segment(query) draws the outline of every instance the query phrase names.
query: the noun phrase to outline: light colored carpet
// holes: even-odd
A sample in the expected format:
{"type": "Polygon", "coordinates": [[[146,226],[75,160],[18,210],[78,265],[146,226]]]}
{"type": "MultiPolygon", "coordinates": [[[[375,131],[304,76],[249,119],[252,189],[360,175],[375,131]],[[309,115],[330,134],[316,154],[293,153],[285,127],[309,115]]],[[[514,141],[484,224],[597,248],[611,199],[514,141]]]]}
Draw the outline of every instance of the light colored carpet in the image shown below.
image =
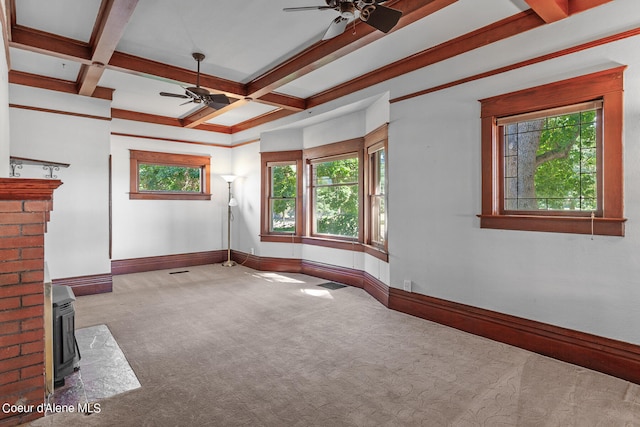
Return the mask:
{"type": "Polygon", "coordinates": [[[189,273],[171,275],[164,271],[115,276],[113,293],[78,298],[76,305],[76,327],[107,324],[143,387],[101,401],[101,413],[89,415],[61,413],[32,422],[33,426],[498,426],[640,426],[640,386],[622,380],[389,310],[360,289],[349,287],[331,291],[316,285],[327,281],[298,274],[263,273],[240,266],[230,268],[212,265],[187,268],[189,273]]]}

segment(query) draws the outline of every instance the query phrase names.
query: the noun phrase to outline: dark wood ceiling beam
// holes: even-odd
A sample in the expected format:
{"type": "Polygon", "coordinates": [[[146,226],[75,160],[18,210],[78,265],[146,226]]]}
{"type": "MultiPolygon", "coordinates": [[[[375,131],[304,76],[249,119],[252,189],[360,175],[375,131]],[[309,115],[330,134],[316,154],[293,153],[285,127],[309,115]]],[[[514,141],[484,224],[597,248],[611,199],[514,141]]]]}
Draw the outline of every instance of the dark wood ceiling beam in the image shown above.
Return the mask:
{"type": "Polygon", "coordinates": [[[7,42],[11,40],[11,29],[16,26],[16,20],[17,22],[16,13],[16,9],[15,0],[6,0],[5,4],[6,10],[5,10],[8,27],[7,28],[8,35],[7,42]]]}
{"type": "MultiPolygon", "coordinates": [[[[76,62],[86,65],[91,65],[93,57],[90,44],[25,27],[15,26],[12,30],[12,41],[8,44],[14,47],[76,62]]],[[[177,82],[187,83],[196,81],[196,71],[189,70],[115,51],[112,55],[106,67],[127,73],[144,76],[152,75],[177,82]]],[[[236,82],[204,74],[200,74],[200,85],[213,91],[222,93],[232,96],[244,98],[246,94],[246,85],[236,82]]],[[[296,111],[306,108],[304,99],[282,94],[272,93],[264,96],[256,101],[296,111]]],[[[88,68],[81,72],[79,81],[88,80],[90,76],[81,75],[88,72],[88,68]]],[[[94,68],[99,68],[98,64],[94,64],[94,68]]]]}
{"type": "Polygon", "coordinates": [[[181,119],[181,122],[184,127],[190,128],[194,128],[216,117],[248,103],[249,99],[240,99],[242,100],[237,100],[222,108],[217,110],[206,106],[181,119]]]}
{"type": "Polygon", "coordinates": [[[541,26],[546,23],[533,11],[528,10],[484,27],[425,50],[365,74],[342,84],[326,90],[307,99],[307,108],[311,108],[379,83],[456,56],[541,26]]]}
{"type": "Polygon", "coordinates": [[[3,49],[5,54],[7,66],[10,69],[9,41],[11,37],[11,30],[10,32],[11,24],[11,20],[10,16],[12,12],[11,5],[10,6],[11,1],[6,3],[6,8],[3,12],[0,7],[0,32],[2,32],[3,44],[3,49]]]}
{"type": "MultiPolygon", "coordinates": [[[[178,127],[184,127],[180,119],[176,118],[145,113],[137,112],[129,110],[111,108],[111,118],[143,122],[178,127]]],[[[195,129],[203,130],[220,133],[231,134],[231,128],[227,126],[205,123],[195,127],[195,129]]]]}
{"type": "Polygon", "coordinates": [[[231,126],[231,132],[232,134],[253,128],[291,115],[297,113],[294,111],[283,109],[279,109],[261,115],[237,124],[231,126]]]}
{"type": "MultiPolygon", "coordinates": [[[[34,87],[68,93],[77,94],[77,89],[76,82],[59,79],[13,70],[9,71],[9,83],[17,84],[21,85],[34,87]]],[[[112,100],[113,89],[102,87],[97,87],[95,91],[93,92],[92,97],[108,100],[112,100]]]]}
{"type": "Polygon", "coordinates": [[[569,17],[569,0],[525,0],[526,2],[545,22],[550,23],[569,17]]]}
{"type": "Polygon", "coordinates": [[[526,2],[545,22],[550,23],[566,18],[572,15],[612,1],[613,0],[525,0],[526,2]]]}
{"type": "Polygon", "coordinates": [[[301,111],[306,109],[306,100],[301,98],[294,97],[289,95],[282,94],[275,92],[271,92],[261,97],[256,101],[269,105],[287,109],[294,112],[301,111]]]}
{"type": "MultiPolygon", "coordinates": [[[[306,50],[284,62],[254,80],[247,85],[248,97],[259,98],[294,80],[338,59],[386,35],[361,21],[356,26],[356,35],[349,31],[329,40],[319,42],[311,48],[306,50]]],[[[403,11],[403,15],[393,31],[416,21],[458,1],[456,0],[396,0],[387,2],[385,6],[395,8],[403,11]]]]}
{"type": "Polygon", "coordinates": [[[12,35],[9,44],[10,46],[22,49],[86,64],[90,64],[92,55],[90,44],[30,28],[19,26],[14,26],[11,30],[12,35]]]}
{"type": "MultiPolygon", "coordinates": [[[[195,85],[196,82],[197,72],[193,70],[189,70],[165,64],[147,59],[116,51],[112,56],[108,64],[108,68],[137,75],[151,75],[178,82],[187,83],[195,85]]],[[[246,95],[245,85],[240,83],[204,74],[200,74],[200,85],[212,90],[229,95],[244,98],[246,95]]],[[[194,60],[194,70],[196,64],[194,60]]]]}
{"type": "Polygon", "coordinates": [[[92,50],[91,65],[84,65],[79,73],[78,86],[78,93],[81,95],[90,96],[96,88],[105,68],[114,52],[136,7],[138,0],[103,0],[101,11],[95,24],[91,42],[92,50]]]}

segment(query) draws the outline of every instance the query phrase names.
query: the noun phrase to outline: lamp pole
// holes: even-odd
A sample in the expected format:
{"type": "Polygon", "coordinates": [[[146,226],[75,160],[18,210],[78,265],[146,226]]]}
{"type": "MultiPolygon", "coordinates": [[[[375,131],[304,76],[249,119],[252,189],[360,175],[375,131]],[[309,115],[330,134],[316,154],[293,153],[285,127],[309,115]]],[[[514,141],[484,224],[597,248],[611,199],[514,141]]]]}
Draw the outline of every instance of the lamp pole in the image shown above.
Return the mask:
{"type": "Polygon", "coordinates": [[[231,207],[237,205],[236,199],[232,199],[231,186],[232,182],[235,180],[236,176],[232,175],[222,175],[223,179],[228,183],[228,201],[227,208],[228,206],[227,221],[228,225],[227,230],[228,243],[227,254],[227,261],[223,262],[221,266],[227,267],[231,267],[237,264],[231,260],[231,220],[232,212],[231,207]]]}

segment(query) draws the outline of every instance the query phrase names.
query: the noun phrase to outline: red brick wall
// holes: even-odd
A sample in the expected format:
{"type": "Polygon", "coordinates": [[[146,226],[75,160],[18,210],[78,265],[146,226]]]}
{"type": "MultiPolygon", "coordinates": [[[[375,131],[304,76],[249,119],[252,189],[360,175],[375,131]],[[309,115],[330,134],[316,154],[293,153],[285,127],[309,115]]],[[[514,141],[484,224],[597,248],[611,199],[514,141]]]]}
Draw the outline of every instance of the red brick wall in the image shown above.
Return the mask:
{"type": "Polygon", "coordinates": [[[60,181],[8,179],[0,179],[0,427],[17,425],[42,416],[38,411],[23,413],[7,410],[7,405],[32,405],[36,407],[45,400],[44,363],[44,236],[51,206],[51,197],[54,188],[60,185],[60,181]],[[22,196],[25,200],[15,200],[22,196]]]}

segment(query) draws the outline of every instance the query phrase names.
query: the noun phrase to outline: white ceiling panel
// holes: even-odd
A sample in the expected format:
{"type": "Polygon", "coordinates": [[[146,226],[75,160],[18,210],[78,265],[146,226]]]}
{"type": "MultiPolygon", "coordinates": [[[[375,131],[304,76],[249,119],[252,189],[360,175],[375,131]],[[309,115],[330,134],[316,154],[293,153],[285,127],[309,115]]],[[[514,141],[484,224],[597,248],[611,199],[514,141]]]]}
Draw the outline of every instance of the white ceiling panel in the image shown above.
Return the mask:
{"type": "Polygon", "coordinates": [[[244,82],[285,58],[318,40],[335,15],[335,11],[313,11],[301,13],[289,13],[281,11],[285,7],[322,4],[323,0],[272,0],[268,1],[208,0],[140,0],[118,47],[119,51],[188,69],[195,69],[196,65],[191,56],[191,52],[202,52],[207,56],[202,64],[202,72],[230,80],[244,82]]]}
{"type": "MultiPolygon", "coordinates": [[[[491,25],[530,9],[525,0],[460,0],[442,3],[442,9],[413,23],[408,23],[425,11],[418,9],[405,25],[386,34],[365,35],[363,23],[354,35],[352,26],[347,26],[346,33],[334,42],[321,42],[321,37],[338,12],[332,9],[285,12],[282,8],[325,6],[327,0],[162,0],[114,1],[109,16],[117,18],[101,22],[104,30],[97,46],[78,46],[59,37],[91,43],[90,38],[104,0],[14,0],[7,4],[15,8],[16,23],[9,19],[11,26],[26,27],[21,31],[11,27],[13,37],[9,40],[12,72],[19,71],[41,76],[37,78],[21,77],[21,85],[54,89],[57,83],[46,78],[78,82],[75,89],[84,94],[93,93],[96,85],[114,89],[112,108],[147,114],[146,121],[162,123],[165,117],[184,118],[191,126],[202,122],[230,127],[283,108],[298,112],[308,98],[340,87],[333,95],[342,97],[310,110],[280,119],[280,125],[305,120],[340,108],[342,104],[355,101],[361,93],[346,95],[342,89],[356,90],[351,81],[402,60],[411,63],[412,56],[483,27],[491,25]],[[270,105],[254,101],[220,113],[202,108],[202,104],[184,103],[185,99],[159,96],[160,92],[184,94],[184,86],[196,86],[194,72],[198,68],[192,52],[205,53],[201,71],[211,89],[233,93],[239,98],[269,96],[270,105]],[[115,53],[105,68],[100,65],[115,47],[115,53]],[[215,77],[232,81],[219,83],[215,77]],[[29,27],[44,33],[30,33],[29,27]],[[295,56],[304,51],[302,59],[295,56]]],[[[482,48],[414,71],[410,65],[402,69],[406,74],[394,89],[403,93],[467,74],[483,64],[482,54],[501,55],[500,46],[512,46],[525,39],[516,35],[490,44],[492,49],[482,48]]],[[[553,34],[555,29],[568,29],[556,39],[572,45],[585,38],[567,24],[588,18],[592,10],[546,26],[533,11],[506,25],[508,33],[553,34]]],[[[592,16],[601,16],[609,8],[632,12],[608,23],[617,28],[625,27],[621,22],[635,16],[633,6],[638,0],[616,0],[594,8],[592,16]]],[[[402,10],[428,5],[429,1],[399,0],[388,5],[402,10]]],[[[539,43],[543,51],[556,43],[554,39],[539,43]]],[[[594,19],[588,28],[609,28],[594,19]]]]}
{"type": "Polygon", "coordinates": [[[16,0],[16,24],[23,26],[36,29],[80,41],[89,42],[100,6],[102,0],[52,0],[48,1],[38,0],[16,0]]]}
{"type": "Polygon", "coordinates": [[[487,0],[484,8],[477,8],[477,0],[460,0],[450,6],[410,25],[391,32],[376,42],[363,47],[354,52],[279,88],[279,92],[298,97],[305,98],[331,88],[348,80],[370,72],[389,64],[443,43],[451,39],[475,30],[527,9],[509,0],[487,0]]]}
{"type": "Polygon", "coordinates": [[[114,108],[154,114],[162,116],[173,117],[185,115],[194,109],[194,104],[181,105],[185,100],[177,98],[163,97],[159,95],[160,91],[180,94],[184,93],[182,86],[157,79],[140,77],[132,74],[106,70],[102,77],[99,85],[115,89],[113,96],[112,107],[114,108]]]}
{"type": "Polygon", "coordinates": [[[80,64],[72,61],[66,60],[51,56],[43,55],[29,51],[14,48],[10,48],[11,62],[11,69],[14,70],[48,77],[70,81],[76,81],[77,76],[80,69],[80,64]]]}

